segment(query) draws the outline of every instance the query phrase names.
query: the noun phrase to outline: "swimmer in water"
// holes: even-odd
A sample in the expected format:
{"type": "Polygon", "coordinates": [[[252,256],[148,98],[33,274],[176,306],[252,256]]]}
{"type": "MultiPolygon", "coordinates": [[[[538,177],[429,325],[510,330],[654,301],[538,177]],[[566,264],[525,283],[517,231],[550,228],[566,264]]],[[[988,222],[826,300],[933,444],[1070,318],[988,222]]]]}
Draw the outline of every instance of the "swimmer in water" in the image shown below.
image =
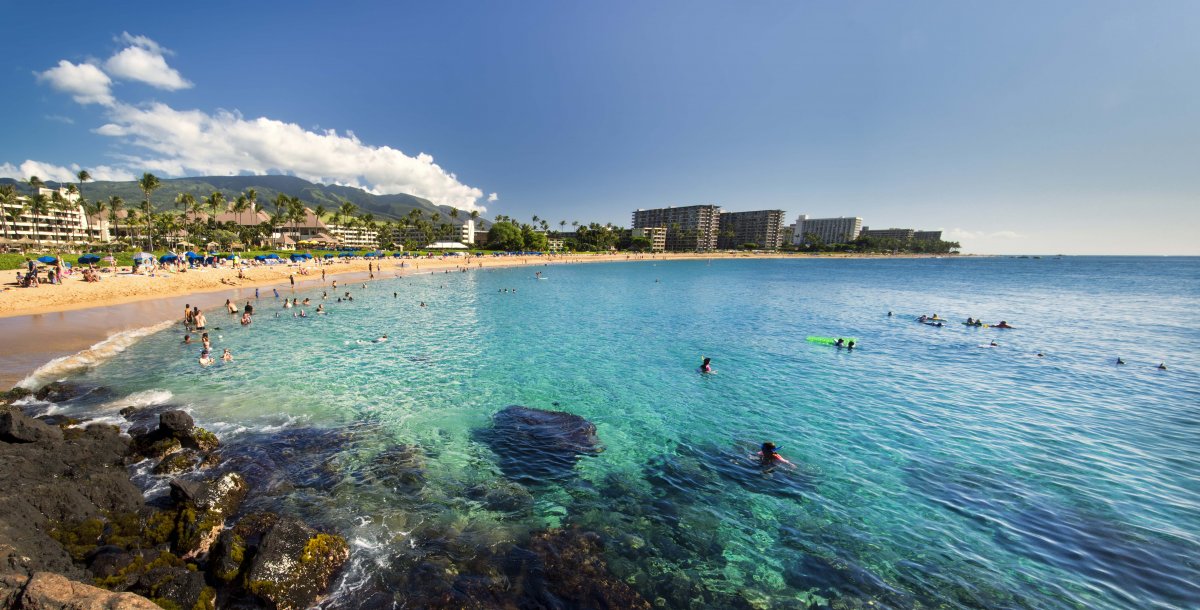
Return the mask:
{"type": "Polygon", "coordinates": [[[192,343],[190,335],[186,334],[185,335],[182,341],[183,344],[190,344],[192,343]]]}
{"type": "Polygon", "coordinates": [[[848,350],[853,350],[855,346],[855,341],[852,340],[847,343],[847,346],[846,346],[848,350]]]}
{"type": "Polygon", "coordinates": [[[221,359],[226,362],[233,362],[233,357],[229,348],[224,348],[223,354],[221,359]]]}
{"type": "Polygon", "coordinates": [[[790,462],[777,453],[778,449],[774,443],[769,441],[762,443],[760,451],[758,455],[760,462],[760,466],[767,467],[773,466],[780,462],[788,465],[795,466],[790,462]]]}
{"type": "Polygon", "coordinates": [[[701,373],[712,373],[713,371],[711,364],[711,359],[707,357],[704,357],[700,369],[701,373]]]}
{"type": "Polygon", "coordinates": [[[208,349],[204,349],[201,353],[199,358],[198,363],[203,366],[207,366],[212,364],[213,360],[208,349]]]}
{"type": "Polygon", "coordinates": [[[1125,364],[1125,362],[1121,357],[1117,357],[1116,362],[1117,365],[1121,365],[1125,364]]]}
{"type": "Polygon", "coordinates": [[[1167,370],[1167,365],[1166,367],[1165,363],[1160,363],[1156,368],[1160,370],[1167,370]]]}
{"type": "Polygon", "coordinates": [[[384,334],[373,341],[375,342],[373,343],[379,343],[386,342],[388,339],[388,335],[384,334]]]}
{"type": "Polygon", "coordinates": [[[989,346],[990,347],[998,347],[999,345],[997,342],[993,340],[994,341],[990,341],[989,346]]]}
{"type": "Polygon", "coordinates": [[[843,338],[839,338],[835,341],[834,346],[839,348],[844,347],[845,341],[843,338]]]}

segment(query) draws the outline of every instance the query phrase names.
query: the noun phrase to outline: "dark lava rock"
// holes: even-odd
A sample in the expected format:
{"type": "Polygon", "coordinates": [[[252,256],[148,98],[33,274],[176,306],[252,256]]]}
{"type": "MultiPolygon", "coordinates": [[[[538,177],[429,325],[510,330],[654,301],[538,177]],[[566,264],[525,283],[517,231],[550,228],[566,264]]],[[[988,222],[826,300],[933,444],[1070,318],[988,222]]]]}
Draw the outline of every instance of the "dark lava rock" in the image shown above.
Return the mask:
{"type": "Polygon", "coordinates": [[[160,568],[150,571],[146,576],[154,583],[145,591],[147,595],[164,607],[169,607],[163,601],[171,602],[180,609],[203,608],[213,608],[216,595],[215,590],[207,586],[202,573],[190,570],[185,567],[173,566],[160,568]]]}
{"type": "Polygon", "coordinates": [[[227,586],[240,582],[240,578],[249,567],[249,559],[253,557],[262,542],[263,535],[279,521],[279,516],[273,513],[252,513],[242,518],[231,528],[222,532],[210,552],[208,559],[208,571],[213,578],[227,586]]]}
{"type": "Polygon", "coordinates": [[[246,577],[246,589],[280,610],[297,610],[311,606],[328,588],[334,577],[348,558],[349,550],[346,540],[336,535],[319,533],[296,519],[283,517],[265,532],[260,548],[254,557],[246,577]]]}
{"type": "Polygon", "coordinates": [[[166,455],[153,469],[153,474],[164,475],[177,474],[192,470],[198,462],[198,458],[195,452],[191,450],[185,450],[166,455]]]}
{"type": "MultiPolygon", "coordinates": [[[[104,545],[89,553],[86,559],[88,569],[97,579],[110,579],[118,576],[125,572],[137,559],[133,553],[114,545],[104,545]]],[[[132,574],[129,582],[121,583],[125,586],[113,586],[109,588],[124,590],[136,582],[136,574],[132,574]]]]}
{"type": "Polygon", "coordinates": [[[177,504],[183,504],[193,502],[202,490],[202,485],[200,482],[178,479],[174,479],[169,483],[171,500],[177,504]]]}
{"type": "Polygon", "coordinates": [[[37,390],[34,395],[36,399],[56,403],[65,401],[87,393],[91,388],[68,382],[55,381],[48,384],[37,390]]]}
{"type": "Polygon", "coordinates": [[[163,434],[177,438],[185,438],[192,430],[194,426],[194,420],[189,414],[181,410],[170,410],[161,413],[159,417],[159,427],[163,434]]]}
{"type": "Polygon", "coordinates": [[[77,578],[84,576],[62,545],[47,533],[55,523],[76,523],[98,518],[109,512],[135,512],[143,507],[142,494],[130,481],[122,464],[130,443],[114,426],[93,425],[83,429],[71,429],[67,438],[52,433],[34,442],[22,443],[0,443],[0,549],[10,549],[7,567],[27,574],[43,570],[58,572],[77,578]]]}
{"type": "Polygon", "coordinates": [[[63,439],[62,431],[58,427],[52,426],[27,416],[19,410],[9,407],[0,413],[0,441],[8,443],[33,443],[41,441],[55,442],[63,439]]]}
{"type": "Polygon", "coordinates": [[[584,608],[612,608],[649,609],[651,605],[626,583],[611,573],[603,556],[603,542],[598,534],[573,528],[551,530],[535,534],[530,540],[527,551],[516,549],[507,557],[506,574],[512,580],[543,607],[584,608]]]}
{"type": "Polygon", "coordinates": [[[597,454],[604,450],[596,435],[596,427],[581,416],[559,411],[547,411],[520,406],[510,406],[493,415],[493,428],[477,430],[476,435],[498,455],[500,468],[508,478],[524,483],[531,484],[567,479],[574,475],[574,467],[580,456],[597,454]]]}

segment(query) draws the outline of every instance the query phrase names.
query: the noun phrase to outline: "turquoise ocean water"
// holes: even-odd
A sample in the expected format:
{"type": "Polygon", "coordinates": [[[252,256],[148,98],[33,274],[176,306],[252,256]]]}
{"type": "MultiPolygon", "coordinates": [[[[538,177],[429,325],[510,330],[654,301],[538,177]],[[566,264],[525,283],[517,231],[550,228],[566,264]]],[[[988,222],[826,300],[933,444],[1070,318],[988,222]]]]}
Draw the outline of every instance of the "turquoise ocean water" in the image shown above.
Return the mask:
{"type": "MultiPolygon", "coordinates": [[[[487,569],[475,560],[545,527],[577,526],[603,534],[609,568],[657,605],[672,608],[778,607],[1175,608],[1200,606],[1200,258],[1072,258],[895,260],[732,260],[622,263],[485,270],[384,280],[349,286],[354,302],[323,301],[330,314],[299,319],[272,297],[259,300],[249,329],[219,311],[209,312],[215,349],[230,347],[237,361],[202,369],[176,327],[148,337],[79,377],[112,389],[116,399],[59,407],[110,419],[127,404],[181,404],[226,442],[227,467],[248,472],[255,489],[245,509],[287,511],[345,535],[353,544],[352,563],[327,606],[387,605],[389,592],[413,586],[414,565],[437,556],[463,573],[487,569]],[[580,460],[570,477],[514,489],[480,434],[508,404],[567,411],[593,421],[606,451],[580,460]],[[748,457],[763,440],[773,440],[798,468],[761,472],[748,457]],[[853,353],[804,341],[808,335],[857,337],[853,353]],[[969,328],[958,323],[968,316],[1013,324],[1014,330],[969,328]],[[941,329],[913,321],[922,312],[950,319],[941,329]],[[702,355],[713,358],[715,375],[697,374],[702,355]]],[[[142,474],[138,480],[158,494],[163,482],[142,474]]],[[[294,293],[321,302],[319,289],[294,293]]]]}

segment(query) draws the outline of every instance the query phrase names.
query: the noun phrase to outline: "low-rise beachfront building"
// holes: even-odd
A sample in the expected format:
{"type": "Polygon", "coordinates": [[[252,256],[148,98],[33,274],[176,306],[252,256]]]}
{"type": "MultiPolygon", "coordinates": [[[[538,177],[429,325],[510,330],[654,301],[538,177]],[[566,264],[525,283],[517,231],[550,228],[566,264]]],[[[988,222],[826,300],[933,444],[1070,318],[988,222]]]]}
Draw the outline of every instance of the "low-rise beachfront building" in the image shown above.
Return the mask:
{"type": "Polygon", "coordinates": [[[664,252],[666,248],[666,239],[668,230],[664,227],[646,227],[644,228],[635,228],[631,230],[631,237],[642,237],[648,239],[651,244],[650,252],[664,252]]]}
{"type": "Polygon", "coordinates": [[[674,251],[709,251],[717,248],[720,209],[717,205],[695,205],[690,206],[649,209],[639,209],[633,212],[633,229],[659,227],[667,228],[666,249],[674,251]]]}
{"type": "Polygon", "coordinates": [[[547,245],[548,251],[553,252],[559,252],[563,250],[565,246],[564,239],[557,237],[547,237],[547,245]]]}
{"type": "Polygon", "coordinates": [[[378,231],[363,227],[354,227],[342,225],[328,225],[327,228],[329,233],[338,240],[340,246],[355,248],[372,249],[377,249],[379,245],[379,238],[378,231]]]}
{"type": "Polygon", "coordinates": [[[485,246],[488,242],[488,238],[489,230],[475,230],[473,234],[473,242],[471,243],[481,246],[485,246]]]}
{"type": "Polygon", "coordinates": [[[815,219],[810,218],[802,213],[796,221],[793,236],[793,244],[797,246],[809,245],[815,242],[821,244],[833,244],[848,243],[857,239],[862,230],[862,217],[846,217],[815,219]]]}
{"type": "Polygon", "coordinates": [[[884,229],[871,229],[868,227],[864,227],[859,236],[862,237],[880,239],[893,239],[907,243],[913,239],[915,231],[912,229],[892,228],[884,229]]]}
{"type": "Polygon", "coordinates": [[[41,187],[38,191],[42,203],[35,207],[33,197],[17,196],[14,201],[0,204],[0,211],[5,217],[6,237],[11,241],[32,244],[53,244],[60,245],[89,242],[99,238],[95,236],[99,228],[93,229],[89,218],[80,202],[79,193],[73,193],[63,186],[57,189],[41,187]]]}
{"type": "Polygon", "coordinates": [[[475,228],[475,223],[473,219],[468,219],[459,229],[459,241],[465,244],[472,244],[476,243],[475,240],[476,233],[475,228]]]}
{"type": "Polygon", "coordinates": [[[929,231],[900,228],[878,229],[872,229],[864,226],[860,236],[871,238],[879,238],[894,239],[906,243],[925,241],[941,241],[942,231],[929,231]]]}
{"type": "Polygon", "coordinates": [[[761,249],[776,250],[782,246],[782,231],[785,212],[781,210],[761,210],[742,212],[721,212],[719,220],[719,230],[718,247],[731,250],[744,244],[755,244],[761,249]]]}

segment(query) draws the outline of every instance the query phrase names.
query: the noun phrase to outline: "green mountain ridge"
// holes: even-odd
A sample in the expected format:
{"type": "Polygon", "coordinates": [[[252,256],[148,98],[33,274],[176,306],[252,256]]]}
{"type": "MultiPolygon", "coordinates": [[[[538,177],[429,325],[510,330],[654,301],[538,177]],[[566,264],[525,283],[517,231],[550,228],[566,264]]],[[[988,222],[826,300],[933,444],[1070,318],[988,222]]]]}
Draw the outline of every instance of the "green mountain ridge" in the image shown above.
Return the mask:
{"type": "MultiPolygon", "coordinates": [[[[347,201],[355,205],[360,213],[371,213],[379,220],[397,220],[415,208],[427,213],[436,212],[448,219],[452,207],[437,205],[426,199],[407,194],[375,195],[354,187],[317,184],[294,176],[278,175],[255,176],[204,176],[160,179],[162,186],[150,196],[155,209],[161,211],[177,209],[174,202],[177,194],[189,192],[199,200],[215,191],[221,191],[229,201],[250,188],[256,189],[259,206],[270,212],[273,208],[271,202],[279,193],[299,198],[312,209],[322,204],[330,213],[347,201]]],[[[115,195],[123,198],[129,208],[141,203],[144,196],[136,181],[89,181],[82,186],[83,195],[88,201],[106,200],[115,195]]],[[[29,189],[23,182],[0,178],[0,183],[16,184],[19,190],[26,193],[29,189]]],[[[460,210],[459,222],[466,220],[470,214],[460,210]]],[[[47,181],[47,187],[56,188],[60,183],[47,181]]]]}

